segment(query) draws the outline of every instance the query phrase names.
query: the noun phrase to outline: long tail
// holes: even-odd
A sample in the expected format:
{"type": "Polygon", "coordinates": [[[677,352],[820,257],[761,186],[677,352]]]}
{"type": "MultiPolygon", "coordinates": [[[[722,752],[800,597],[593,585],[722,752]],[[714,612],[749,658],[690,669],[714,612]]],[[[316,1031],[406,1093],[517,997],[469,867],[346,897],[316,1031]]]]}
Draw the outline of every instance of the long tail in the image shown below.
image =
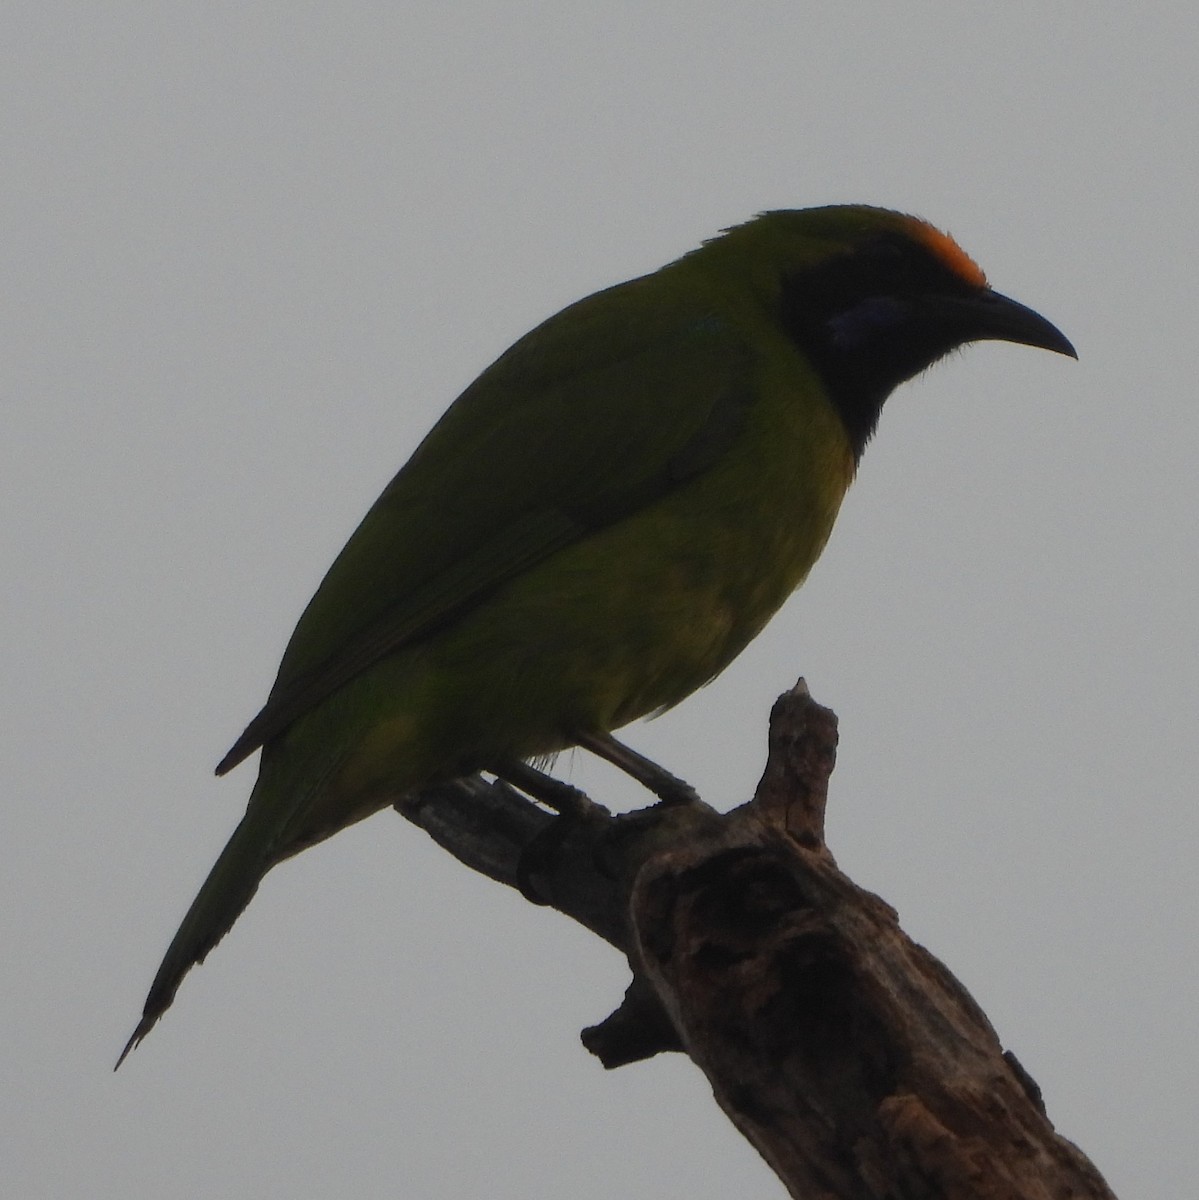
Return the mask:
{"type": "Polygon", "coordinates": [[[279,860],[269,852],[273,821],[263,819],[266,814],[251,801],[249,809],[217,860],[186,915],[168,949],[147,996],[142,1017],[116,1063],[116,1070],[133,1048],[139,1044],[170,1005],[183,978],[193,965],[199,964],[229,930],[250,902],[266,872],[279,860]]]}

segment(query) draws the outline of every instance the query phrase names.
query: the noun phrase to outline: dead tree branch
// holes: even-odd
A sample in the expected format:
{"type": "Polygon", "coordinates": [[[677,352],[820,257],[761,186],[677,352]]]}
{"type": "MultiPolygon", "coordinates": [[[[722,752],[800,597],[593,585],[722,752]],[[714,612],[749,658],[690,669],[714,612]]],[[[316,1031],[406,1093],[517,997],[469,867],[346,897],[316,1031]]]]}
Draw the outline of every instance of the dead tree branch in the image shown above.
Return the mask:
{"type": "Polygon", "coordinates": [[[1001,1044],[981,1009],[941,963],[902,933],[892,908],[842,875],[824,841],[824,808],[837,742],[836,717],[813,701],[802,682],[778,701],[771,716],[769,761],[753,800],[725,815],[703,805],[656,807],[617,817],[596,805],[583,819],[560,821],[503,783],[472,779],[425,791],[396,807],[470,867],[537,896],[626,952],[634,975],[623,1002],[607,1020],[583,1033],[584,1044],[609,1067],[681,1049],[706,1073],[720,1107],[766,1159],[794,1197],[824,1200],[1115,1200],[1089,1159],[1053,1130],[1033,1081],[1001,1044]]]}

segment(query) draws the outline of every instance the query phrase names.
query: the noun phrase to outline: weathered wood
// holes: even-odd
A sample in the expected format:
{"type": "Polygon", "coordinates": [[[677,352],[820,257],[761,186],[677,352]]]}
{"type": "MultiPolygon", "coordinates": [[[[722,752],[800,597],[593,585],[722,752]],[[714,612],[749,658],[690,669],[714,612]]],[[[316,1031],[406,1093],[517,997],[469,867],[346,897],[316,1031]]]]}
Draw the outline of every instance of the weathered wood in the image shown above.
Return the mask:
{"type": "Polygon", "coordinates": [[[626,952],[635,975],[623,1003],[604,1023],[583,1032],[584,1044],[609,1067],[681,1048],[706,1073],[721,1108],[767,1160],[794,1197],[822,1200],[1115,1200],[1082,1152],[1054,1132],[1032,1080],[1003,1048],[981,1009],[941,963],[902,933],[892,908],[842,875],[824,841],[824,807],[836,750],[836,718],[812,700],[802,682],[772,712],[769,761],[753,800],[723,816],[704,805],[660,806],[618,817],[595,805],[585,818],[559,822],[504,784],[471,780],[429,791],[396,806],[464,862],[561,910],[626,952]]]}

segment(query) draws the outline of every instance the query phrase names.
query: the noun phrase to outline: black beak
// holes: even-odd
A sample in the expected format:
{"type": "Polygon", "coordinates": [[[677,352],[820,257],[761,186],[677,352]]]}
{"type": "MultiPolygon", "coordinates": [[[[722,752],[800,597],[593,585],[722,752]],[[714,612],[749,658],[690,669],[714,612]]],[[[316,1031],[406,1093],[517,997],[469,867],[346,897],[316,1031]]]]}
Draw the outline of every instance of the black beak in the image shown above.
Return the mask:
{"type": "Polygon", "coordinates": [[[944,327],[953,328],[963,342],[986,340],[999,340],[1041,348],[1077,359],[1077,354],[1072,344],[1059,329],[1034,310],[1010,298],[988,289],[967,297],[939,297],[932,303],[944,327]]]}

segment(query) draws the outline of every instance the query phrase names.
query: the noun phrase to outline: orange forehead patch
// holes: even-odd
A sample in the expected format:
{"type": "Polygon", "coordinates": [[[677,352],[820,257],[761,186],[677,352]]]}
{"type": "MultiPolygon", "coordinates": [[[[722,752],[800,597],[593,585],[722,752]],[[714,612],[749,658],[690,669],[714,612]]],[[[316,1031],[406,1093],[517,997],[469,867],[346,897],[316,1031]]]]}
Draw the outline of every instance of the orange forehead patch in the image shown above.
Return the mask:
{"type": "Polygon", "coordinates": [[[917,221],[913,233],[915,238],[922,243],[949,269],[970,285],[981,288],[988,286],[986,276],[980,267],[951,237],[925,222],[917,221]]]}

